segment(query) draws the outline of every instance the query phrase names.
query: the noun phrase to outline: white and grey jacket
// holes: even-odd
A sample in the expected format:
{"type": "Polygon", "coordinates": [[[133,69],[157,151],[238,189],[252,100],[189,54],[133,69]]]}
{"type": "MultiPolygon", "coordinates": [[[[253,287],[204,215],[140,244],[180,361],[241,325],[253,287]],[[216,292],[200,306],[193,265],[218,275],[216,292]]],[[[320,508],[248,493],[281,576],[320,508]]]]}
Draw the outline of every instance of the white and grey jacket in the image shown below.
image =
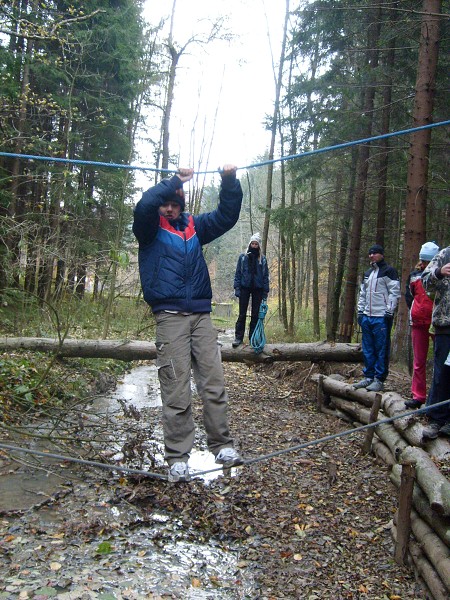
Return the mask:
{"type": "Polygon", "coordinates": [[[362,314],[373,317],[392,317],[397,307],[401,294],[399,277],[396,270],[382,259],[377,263],[372,263],[370,268],[364,273],[364,277],[360,287],[360,291],[357,308],[358,314],[362,314]]]}

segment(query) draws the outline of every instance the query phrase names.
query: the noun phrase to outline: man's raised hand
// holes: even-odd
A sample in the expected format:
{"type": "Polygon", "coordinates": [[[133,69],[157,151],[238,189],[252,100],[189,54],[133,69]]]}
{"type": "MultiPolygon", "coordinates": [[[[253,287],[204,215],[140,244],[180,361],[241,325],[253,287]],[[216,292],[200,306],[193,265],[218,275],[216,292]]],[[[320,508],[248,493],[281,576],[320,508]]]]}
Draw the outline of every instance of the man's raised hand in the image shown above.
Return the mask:
{"type": "Polygon", "coordinates": [[[194,173],[194,169],[192,168],[179,168],[177,172],[177,175],[180,180],[184,183],[192,179],[194,173]]]}

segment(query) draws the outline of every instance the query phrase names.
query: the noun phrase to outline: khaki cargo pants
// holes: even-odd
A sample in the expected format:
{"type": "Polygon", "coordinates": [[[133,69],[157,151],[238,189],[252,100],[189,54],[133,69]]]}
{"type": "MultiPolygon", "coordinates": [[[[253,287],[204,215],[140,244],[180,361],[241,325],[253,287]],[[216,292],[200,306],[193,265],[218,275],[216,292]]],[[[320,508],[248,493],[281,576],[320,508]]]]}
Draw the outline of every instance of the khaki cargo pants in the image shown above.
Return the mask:
{"type": "Polygon", "coordinates": [[[165,459],[169,465],[179,461],[187,461],[193,446],[195,429],[191,406],[191,368],[198,392],[203,404],[203,421],[207,436],[208,449],[216,455],[221,448],[234,445],[229,433],[227,418],[227,405],[228,399],[225,387],[222,365],[216,331],[213,326],[209,313],[188,314],[160,312],[155,314],[156,329],[157,366],[162,398],[162,414],[165,450],[165,459]]]}

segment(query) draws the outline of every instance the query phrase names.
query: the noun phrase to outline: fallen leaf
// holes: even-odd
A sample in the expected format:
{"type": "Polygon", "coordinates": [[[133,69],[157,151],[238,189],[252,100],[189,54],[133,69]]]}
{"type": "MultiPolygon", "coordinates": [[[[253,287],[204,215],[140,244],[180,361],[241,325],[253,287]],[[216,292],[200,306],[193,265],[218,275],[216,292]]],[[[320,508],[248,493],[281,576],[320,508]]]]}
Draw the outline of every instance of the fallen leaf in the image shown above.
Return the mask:
{"type": "Polygon", "coordinates": [[[10,542],[14,540],[15,538],[15,536],[13,535],[9,535],[4,538],[5,543],[6,542],[10,542]]]}

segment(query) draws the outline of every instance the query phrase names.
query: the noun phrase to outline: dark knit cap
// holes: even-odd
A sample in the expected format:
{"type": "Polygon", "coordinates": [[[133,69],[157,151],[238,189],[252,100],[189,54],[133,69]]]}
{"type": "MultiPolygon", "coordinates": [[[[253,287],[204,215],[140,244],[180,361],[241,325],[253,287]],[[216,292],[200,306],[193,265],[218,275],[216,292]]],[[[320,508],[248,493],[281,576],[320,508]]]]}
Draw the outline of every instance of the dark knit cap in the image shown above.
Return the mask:
{"type": "Polygon", "coordinates": [[[169,199],[173,202],[179,203],[182,213],[185,209],[185,196],[184,191],[182,187],[176,189],[175,194],[169,199]]]}
{"type": "Polygon", "coordinates": [[[371,254],[381,253],[380,254],[384,255],[384,251],[383,247],[379,244],[374,244],[369,248],[368,252],[369,256],[371,254]]]}

